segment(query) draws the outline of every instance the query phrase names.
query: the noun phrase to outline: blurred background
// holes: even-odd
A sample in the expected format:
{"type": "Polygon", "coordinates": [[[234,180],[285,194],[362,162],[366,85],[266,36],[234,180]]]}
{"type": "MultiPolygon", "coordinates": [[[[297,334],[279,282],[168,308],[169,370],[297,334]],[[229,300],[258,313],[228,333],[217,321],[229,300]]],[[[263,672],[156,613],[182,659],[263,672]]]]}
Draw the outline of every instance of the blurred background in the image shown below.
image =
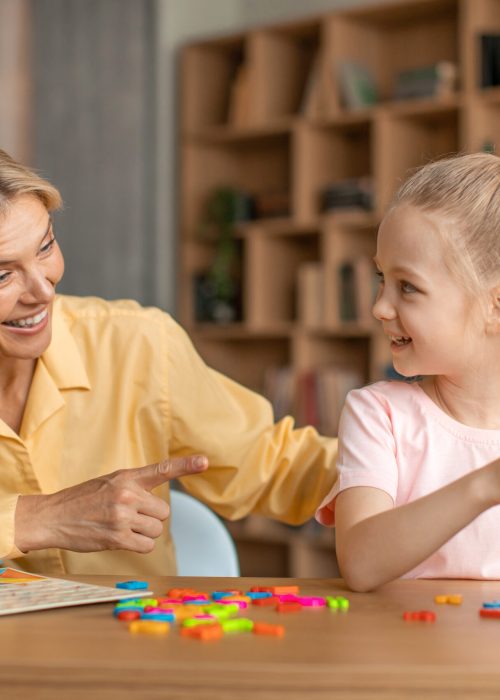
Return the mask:
{"type": "MultiPolygon", "coordinates": [[[[56,229],[68,265],[60,290],[72,294],[134,299],[166,309],[183,324],[207,363],[271,399],[277,418],[290,413],[299,425],[312,424],[325,434],[336,436],[340,409],[349,389],[394,375],[386,343],[369,313],[376,287],[372,265],[377,227],[394,190],[410,170],[430,160],[461,151],[496,151],[500,133],[500,0],[137,0],[0,0],[0,147],[42,173],[62,191],[66,209],[56,217],[56,229]]],[[[334,576],[333,534],[311,522],[298,529],[251,518],[229,526],[237,543],[243,575],[334,576]]]]}
{"type": "Polygon", "coordinates": [[[176,224],[178,181],[178,154],[176,134],[179,105],[176,69],[181,45],[200,37],[241,30],[269,21],[284,20],[341,6],[361,4],[355,0],[308,0],[307,4],[299,0],[0,0],[0,146],[16,158],[37,168],[59,187],[67,206],[56,227],[66,255],[67,271],[60,291],[78,294],[95,294],[110,298],[134,298],[146,304],[154,304],[174,313],[176,308],[176,224]]]}

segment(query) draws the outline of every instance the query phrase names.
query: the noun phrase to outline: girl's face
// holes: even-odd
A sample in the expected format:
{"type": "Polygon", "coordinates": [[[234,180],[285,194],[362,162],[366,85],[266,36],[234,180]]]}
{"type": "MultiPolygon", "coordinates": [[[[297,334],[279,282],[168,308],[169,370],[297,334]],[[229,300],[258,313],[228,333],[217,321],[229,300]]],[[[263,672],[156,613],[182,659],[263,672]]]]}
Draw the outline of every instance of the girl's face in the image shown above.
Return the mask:
{"type": "Polygon", "coordinates": [[[63,257],[55,239],[49,214],[43,205],[35,196],[22,195],[9,204],[5,214],[0,215],[0,360],[4,358],[35,359],[45,351],[51,340],[52,303],[55,295],[55,287],[63,275],[64,267],[63,257]]]}
{"type": "Polygon", "coordinates": [[[373,311],[374,316],[381,321],[385,334],[389,337],[395,370],[404,376],[435,375],[458,376],[468,370],[481,354],[484,338],[484,318],[480,302],[454,278],[445,263],[447,250],[439,229],[450,224],[442,215],[423,211],[410,205],[402,205],[390,211],[382,222],[378,233],[376,263],[380,276],[380,285],[373,311]]]}

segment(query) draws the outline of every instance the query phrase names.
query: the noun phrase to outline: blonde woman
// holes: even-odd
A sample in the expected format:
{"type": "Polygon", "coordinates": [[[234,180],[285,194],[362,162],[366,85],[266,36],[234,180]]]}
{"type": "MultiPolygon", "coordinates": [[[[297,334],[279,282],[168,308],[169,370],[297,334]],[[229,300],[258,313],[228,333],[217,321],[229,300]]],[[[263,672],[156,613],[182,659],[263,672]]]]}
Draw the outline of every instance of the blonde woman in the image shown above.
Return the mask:
{"type": "Polygon", "coordinates": [[[0,150],[0,557],[17,558],[21,568],[47,573],[175,574],[175,557],[168,527],[168,480],[180,477],[187,490],[227,518],[240,518],[252,512],[298,524],[309,518],[335,479],[336,440],[322,438],[311,428],[295,431],[290,417],[275,425],[268,401],[205,366],[182,329],[160,309],[145,309],[131,301],[108,302],[101,299],[56,296],[56,287],[64,271],[63,257],[55,236],[51,213],[62,205],[57,189],[0,150]]]}

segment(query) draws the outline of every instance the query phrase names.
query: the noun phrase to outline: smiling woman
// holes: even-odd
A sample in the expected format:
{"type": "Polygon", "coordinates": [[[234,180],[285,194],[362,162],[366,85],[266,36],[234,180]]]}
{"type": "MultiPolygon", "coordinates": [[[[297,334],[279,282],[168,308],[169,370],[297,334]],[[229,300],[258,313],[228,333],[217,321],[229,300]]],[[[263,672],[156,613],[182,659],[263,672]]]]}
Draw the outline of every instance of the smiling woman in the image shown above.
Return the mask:
{"type": "Polygon", "coordinates": [[[0,151],[0,557],[19,558],[21,567],[49,574],[65,573],[166,574],[175,572],[175,555],[168,527],[169,479],[179,478],[187,490],[228,518],[238,518],[254,511],[295,524],[308,520],[335,480],[336,440],[321,437],[311,428],[295,430],[289,417],[274,425],[270,403],[205,366],[182,329],[164,311],[142,308],[135,302],[56,295],[56,288],[65,267],[49,214],[61,205],[60,195],[51,185],[0,151]]]}

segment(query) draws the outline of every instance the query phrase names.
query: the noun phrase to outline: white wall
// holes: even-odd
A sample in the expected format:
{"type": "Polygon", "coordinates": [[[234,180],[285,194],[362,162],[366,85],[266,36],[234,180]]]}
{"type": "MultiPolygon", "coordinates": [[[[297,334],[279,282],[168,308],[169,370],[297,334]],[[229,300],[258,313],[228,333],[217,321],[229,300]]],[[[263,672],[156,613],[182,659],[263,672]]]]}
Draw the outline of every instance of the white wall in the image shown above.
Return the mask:
{"type": "Polygon", "coordinates": [[[175,272],[177,227],[176,222],[177,153],[176,142],[176,112],[177,108],[175,70],[176,56],[181,45],[192,40],[238,31],[252,26],[308,16],[348,7],[380,4],[380,0],[156,0],[158,9],[158,69],[157,78],[158,94],[157,144],[158,148],[157,211],[157,282],[156,298],[165,301],[161,305],[172,313],[175,308],[175,272]]]}

